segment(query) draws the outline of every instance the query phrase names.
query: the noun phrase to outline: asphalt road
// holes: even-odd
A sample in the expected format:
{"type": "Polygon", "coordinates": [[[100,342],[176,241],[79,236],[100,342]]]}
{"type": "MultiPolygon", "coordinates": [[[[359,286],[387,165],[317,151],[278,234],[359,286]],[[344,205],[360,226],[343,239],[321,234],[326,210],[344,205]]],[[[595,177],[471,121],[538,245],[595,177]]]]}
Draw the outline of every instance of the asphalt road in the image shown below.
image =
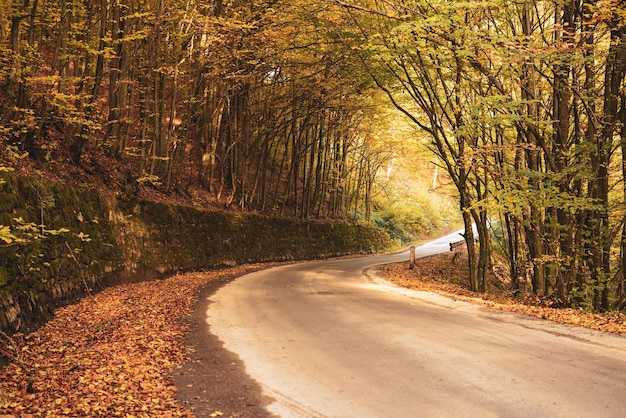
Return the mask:
{"type": "MultiPolygon", "coordinates": [[[[262,385],[264,393],[275,400],[267,409],[283,417],[626,417],[626,338],[505,313],[423,292],[410,291],[393,286],[375,276],[372,265],[409,259],[407,253],[397,255],[302,263],[265,270],[244,276],[222,287],[210,299],[207,320],[212,332],[224,342],[225,348],[235,353],[243,360],[248,374],[262,385]]],[[[448,241],[458,241],[457,233],[417,249],[420,256],[448,250],[448,241]]]]}

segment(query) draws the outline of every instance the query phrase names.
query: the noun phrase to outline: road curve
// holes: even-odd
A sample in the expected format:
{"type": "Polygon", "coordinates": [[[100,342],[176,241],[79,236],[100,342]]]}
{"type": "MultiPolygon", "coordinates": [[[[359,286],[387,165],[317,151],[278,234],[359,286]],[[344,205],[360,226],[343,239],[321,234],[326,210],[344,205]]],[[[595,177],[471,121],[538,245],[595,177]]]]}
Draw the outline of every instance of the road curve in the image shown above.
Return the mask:
{"type": "MultiPolygon", "coordinates": [[[[224,286],[211,297],[207,318],[211,331],[223,341],[226,348],[240,356],[249,375],[261,384],[265,393],[276,401],[267,408],[281,417],[443,417],[458,416],[491,417],[622,417],[626,415],[626,338],[565,326],[489,309],[427,293],[398,288],[364,271],[374,265],[408,259],[404,254],[302,263],[283,266],[246,275],[224,286]]],[[[417,249],[418,256],[432,254],[435,248],[445,251],[449,242],[459,240],[456,233],[417,249]]]]}

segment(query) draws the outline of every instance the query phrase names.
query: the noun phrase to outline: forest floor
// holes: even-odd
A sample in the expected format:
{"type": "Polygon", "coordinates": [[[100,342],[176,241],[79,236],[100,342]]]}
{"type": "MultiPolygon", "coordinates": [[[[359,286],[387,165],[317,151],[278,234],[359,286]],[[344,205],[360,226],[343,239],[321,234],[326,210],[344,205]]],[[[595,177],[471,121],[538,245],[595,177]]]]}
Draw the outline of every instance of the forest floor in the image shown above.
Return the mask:
{"type": "MultiPolygon", "coordinates": [[[[260,386],[247,377],[241,361],[223,348],[218,339],[206,332],[204,318],[208,306],[207,295],[238,275],[269,266],[269,264],[236,267],[222,270],[175,275],[165,280],[129,284],[108,288],[75,304],[57,310],[53,319],[36,331],[28,335],[0,336],[0,354],[13,360],[0,371],[0,417],[63,416],[95,416],[264,417],[269,415],[264,408],[269,400],[263,397],[260,386]]],[[[547,301],[531,298],[515,298],[504,291],[487,294],[478,294],[468,291],[466,284],[467,270],[462,260],[453,261],[451,253],[419,260],[415,268],[409,270],[406,262],[379,267],[377,273],[398,285],[420,290],[435,292],[456,299],[563,323],[626,335],[626,315],[614,313],[601,315],[570,309],[559,309],[546,306],[547,301]]]]}
{"type": "MultiPolygon", "coordinates": [[[[626,315],[616,312],[601,314],[594,313],[578,309],[562,308],[554,307],[554,301],[549,298],[540,298],[530,295],[517,294],[508,290],[508,284],[504,283],[492,274],[487,285],[488,293],[476,293],[469,290],[469,274],[466,256],[462,256],[453,262],[454,253],[450,252],[436,256],[418,259],[413,269],[408,269],[408,262],[381,266],[378,270],[378,274],[397,285],[411,289],[434,292],[457,300],[461,300],[490,307],[496,309],[518,313],[538,318],[545,319],[564,324],[588,328],[610,333],[626,336],[626,315]]],[[[501,271],[505,268],[500,265],[495,269],[501,271]]]]}

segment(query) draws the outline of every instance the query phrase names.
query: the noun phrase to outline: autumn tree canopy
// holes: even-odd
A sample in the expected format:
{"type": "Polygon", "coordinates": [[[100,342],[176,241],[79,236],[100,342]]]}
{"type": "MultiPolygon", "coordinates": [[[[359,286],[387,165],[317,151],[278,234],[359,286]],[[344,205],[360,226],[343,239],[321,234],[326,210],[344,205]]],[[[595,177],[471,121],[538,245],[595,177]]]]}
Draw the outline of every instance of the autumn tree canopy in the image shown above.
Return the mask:
{"type": "Polygon", "coordinates": [[[244,209],[306,217],[342,217],[358,212],[360,216],[370,217],[368,194],[384,154],[373,149],[370,117],[378,106],[372,84],[339,41],[336,29],[346,22],[323,2],[238,1],[176,2],[119,0],[92,2],[3,0],[0,4],[0,45],[2,60],[0,71],[0,135],[11,159],[26,155],[38,162],[69,159],[73,164],[87,166],[94,162],[94,155],[104,154],[129,170],[123,181],[144,183],[159,189],[190,193],[190,185],[201,184],[220,204],[236,205],[244,209]]]}

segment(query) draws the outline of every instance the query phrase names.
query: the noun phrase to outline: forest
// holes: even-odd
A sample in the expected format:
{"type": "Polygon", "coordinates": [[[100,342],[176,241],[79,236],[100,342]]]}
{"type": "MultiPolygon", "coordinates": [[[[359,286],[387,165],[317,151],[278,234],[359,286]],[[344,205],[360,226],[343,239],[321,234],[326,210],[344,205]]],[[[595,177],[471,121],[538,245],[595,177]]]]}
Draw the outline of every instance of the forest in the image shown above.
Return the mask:
{"type": "Polygon", "coordinates": [[[372,143],[369,126],[377,104],[365,98],[372,83],[332,38],[331,11],[320,5],[282,4],[276,1],[228,2],[36,1],[5,2],[1,5],[0,36],[2,40],[2,135],[9,154],[40,160],[64,159],[78,165],[100,164],[93,154],[102,153],[130,171],[124,177],[167,191],[190,193],[190,186],[198,183],[222,205],[300,217],[342,217],[352,208],[370,219],[369,195],[377,169],[391,150],[372,143]]]}
{"type": "MultiPolygon", "coordinates": [[[[32,163],[80,183],[82,176],[103,173],[103,181],[137,193],[135,185],[149,186],[149,190],[187,195],[205,193],[219,206],[305,218],[337,218],[371,222],[376,208],[376,188],[403,141],[391,134],[397,119],[388,117],[391,106],[414,126],[412,144],[428,147],[434,161],[452,183],[465,227],[472,290],[483,291],[495,257],[505,258],[514,290],[548,298],[554,305],[601,311],[626,309],[626,6],[620,0],[483,1],[399,0],[208,0],[0,0],[0,169],[11,170],[32,163]]],[[[414,171],[425,170],[424,164],[414,164],[414,171]]]]}
{"type": "Polygon", "coordinates": [[[513,288],[548,298],[556,305],[601,311],[626,308],[625,254],[626,94],[623,81],[626,75],[626,6],[620,1],[470,1],[464,2],[400,1],[336,2],[350,18],[354,36],[349,41],[377,86],[385,92],[396,108],[407,116],[427,136],[430,148],[456,185],[469,256],[470,284],[474,291],[484,291],[495,253],[506,258],[513,288]]]}

